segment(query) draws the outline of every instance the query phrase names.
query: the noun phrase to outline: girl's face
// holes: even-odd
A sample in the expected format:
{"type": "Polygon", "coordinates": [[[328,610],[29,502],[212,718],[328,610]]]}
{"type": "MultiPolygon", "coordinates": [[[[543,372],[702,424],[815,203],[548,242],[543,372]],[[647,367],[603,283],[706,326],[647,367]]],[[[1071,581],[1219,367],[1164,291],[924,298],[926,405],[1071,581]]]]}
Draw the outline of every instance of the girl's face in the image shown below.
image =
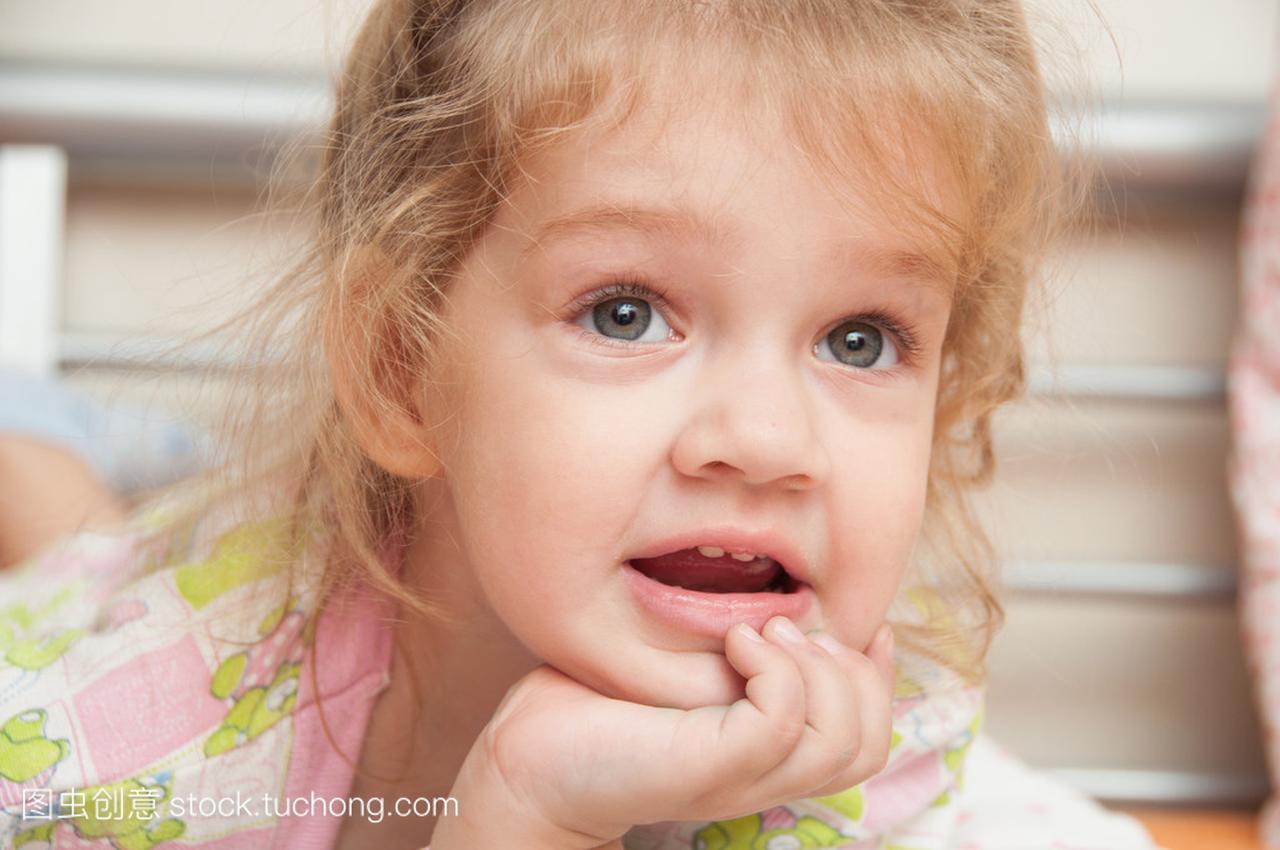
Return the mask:
{"type": "Polygon", "coordinates": [[[951,309],[949,276],[914,255],[921,247],[890,227],[870,204],[839,199],[779,126],[740,105],[707,106],[683,91],[643,106],[618,130],[575,136],[525,164],[526,175],[452,281],[446,315],[457,334],[445,351],[446,436],[439,448],[446,470],[436,483],[446,497],[423,527],[452,540],[480,600],[536,655],[598,691],[625,699],[682,707],[729,702],[741,695],[741,681],[723,658],[723,631],[740,619],[759,627],[774,613],[791,614],[801,629],[824,628],[852,647],[865,649],[885,615],[917,540],[924,506],[940,352],[951,309]],[[742,593],[698,593],[644,577],[629,562],[682,548],[717,544],[773,556],[791,576],[793,593],[751,592],[772,567],[724,557],[701,567],[669,565],[661,578],[688,586],[701,580],[742,593]]]}

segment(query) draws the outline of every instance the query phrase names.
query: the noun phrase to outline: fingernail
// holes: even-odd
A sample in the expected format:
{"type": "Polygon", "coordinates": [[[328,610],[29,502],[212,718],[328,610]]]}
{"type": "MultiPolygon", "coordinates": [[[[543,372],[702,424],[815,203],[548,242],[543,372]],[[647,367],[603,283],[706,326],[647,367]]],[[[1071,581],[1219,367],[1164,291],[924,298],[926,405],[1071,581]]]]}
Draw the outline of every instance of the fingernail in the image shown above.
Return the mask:
{"type": "Polygon", "coordinates": [[[740,623],[737,627],[742,634],[753,642],[764,643],[764,639],[756,630],[746,623],[740,623]]]}
{"type": "Polygon", "coordinates": [[[810,635],[810,640],[834,656],[839,655],[843,650],[842,644],[828,633],[819,630],[810,635]]]}
{"type": "Polygon", "coordinates": [[[805,637],[790,619],[784,617],[776,619],[774,628],[777,636],[789,642],[800,643],[804,642],[805,637]]]}

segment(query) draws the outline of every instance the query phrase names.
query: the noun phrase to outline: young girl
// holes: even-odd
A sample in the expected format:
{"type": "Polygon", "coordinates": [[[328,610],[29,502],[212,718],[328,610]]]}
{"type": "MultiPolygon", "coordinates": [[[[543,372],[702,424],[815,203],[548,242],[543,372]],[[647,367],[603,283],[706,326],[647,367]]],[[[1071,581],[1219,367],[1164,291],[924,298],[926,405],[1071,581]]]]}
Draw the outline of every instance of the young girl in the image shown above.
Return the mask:
{"type": "Polygon", "coordinates": [[[8,837],[15,846],[455,848],[1150,847],[1140,828],[1020,766],[980,738],[982,659],[999,619],[987,546],[964,495],[993,472],[989,416],[1023,388],[1019,317],[1036,258],[1055,229],[1063,195],[1030,38],[1014,1],[730,0],[721,3],[385,0],[371,10],[348,59],[317,192],[315,252],[255,308],[252,359],[288,339],[292,356],[254,376],[257,407],[240,418],[245,468],[151,505],[118,531],[74,535],[5,578],[0,774],[8,837]]]}

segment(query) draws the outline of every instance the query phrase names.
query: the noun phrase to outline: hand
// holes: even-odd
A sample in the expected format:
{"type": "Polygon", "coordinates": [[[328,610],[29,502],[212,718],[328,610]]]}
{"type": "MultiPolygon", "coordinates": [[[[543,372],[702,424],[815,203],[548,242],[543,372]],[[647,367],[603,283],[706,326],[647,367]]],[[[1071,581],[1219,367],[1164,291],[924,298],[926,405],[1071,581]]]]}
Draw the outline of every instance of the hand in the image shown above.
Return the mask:
{"type": "Polygon", "coordinates": [[[519,834],[522,846],[576,850],[611,845],[633,825],[668,820],[721,820],[755,812],[792,800],[835,793],[861,783],[884,768],[889,754],[894,673],[891,632],[884,625],[864,653],[847,648],[825,633],[806,638],[786,618],[774,617],[759,634],[741,623],[726,634],[725,656],[746,679],[746,696],[729,706],[710,706],[687,710],[648,706],[605,697],[544,664],[513,686],[471,750],[451,794],[459,800],[460,816],[440,822],[433,850],[481,845],[484,838],[507,841],[519,834]]]}
{"type": "Polygon", "coordinates": [[[126,515],[126,505],[98,477],[83,459],[59,444],[20,434],[0,433],[0,479],[6,483],[0,490],[0,567],[10,566],[26,560],[65,536],[83,528],[105,527],[122,521],[126,515]]]}

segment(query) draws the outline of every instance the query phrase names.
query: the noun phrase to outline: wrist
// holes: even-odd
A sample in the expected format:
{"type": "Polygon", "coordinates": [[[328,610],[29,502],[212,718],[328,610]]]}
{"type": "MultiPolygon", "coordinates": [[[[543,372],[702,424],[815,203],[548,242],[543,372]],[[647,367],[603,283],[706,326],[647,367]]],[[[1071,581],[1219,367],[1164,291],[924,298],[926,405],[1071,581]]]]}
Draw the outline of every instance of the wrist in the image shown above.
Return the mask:
{"type": "Polygon", "coordinates": [[[558,825],[517,794],[491,770],[487,770],[468,757],[449,795],[458,801],[458,815],[438,819],[428,850],[474,850],[478,848],[511,846],[513,841],[526,850],[623,850],[620,838],[605,843],[600,836],[593,836],[558,825]]]}

